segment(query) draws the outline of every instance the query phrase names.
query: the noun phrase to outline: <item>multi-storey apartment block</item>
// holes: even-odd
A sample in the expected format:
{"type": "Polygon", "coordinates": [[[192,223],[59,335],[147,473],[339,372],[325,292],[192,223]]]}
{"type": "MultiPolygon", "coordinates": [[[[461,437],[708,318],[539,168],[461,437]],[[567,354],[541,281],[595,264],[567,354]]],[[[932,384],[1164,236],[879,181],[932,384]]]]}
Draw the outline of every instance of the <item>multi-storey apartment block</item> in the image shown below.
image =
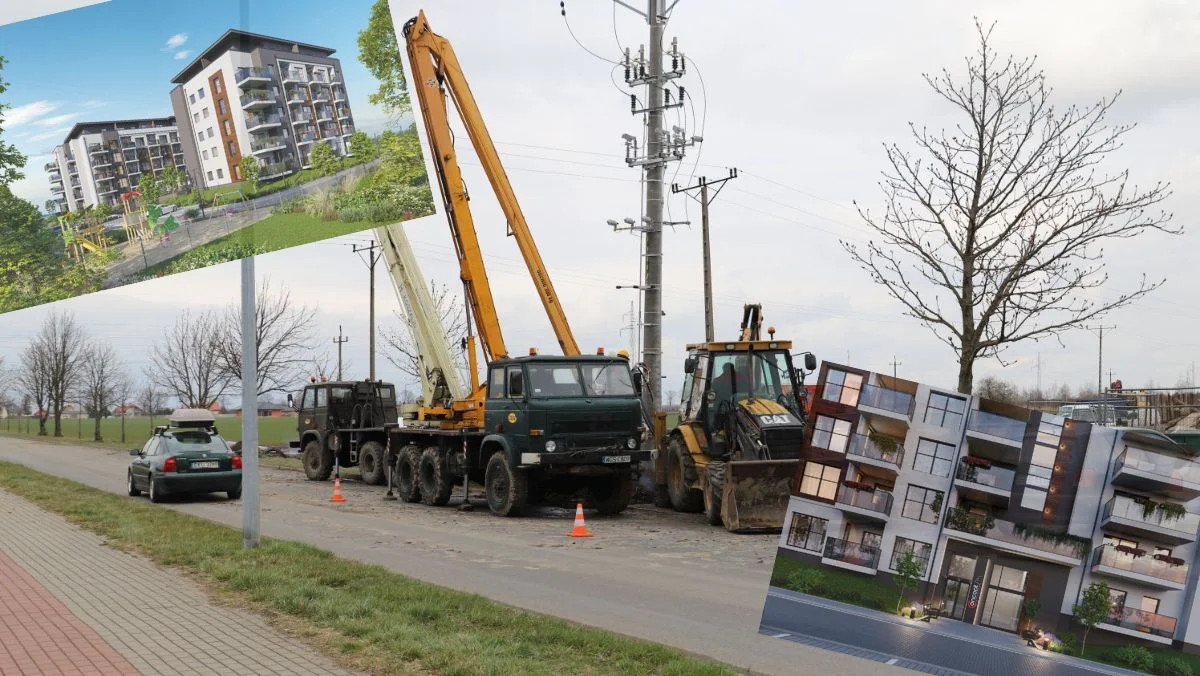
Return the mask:
{"type": "Polygon", "coordinates": [[[321,142],[330,145],[338,155],[350,155],[349,139],[355,130],[339,60],[331,57],[333,49],[230,29],[177,75],[171,95],[172,106],[180,125],[189,164],[198,168],[196,179],[209,187],[243,180],[241,162],[246,155],[255,158],[261,166],[259,180],[278,178],[309,166],[312,149],[321,142]]]}
{"type": "Polygon", "coordinates": [[[1197,535],[1200,525],[1195,503],[1200,494],[1200,464],[1181,446],[1157,433],[1099,426],[827,362],[822,366],[801,463],[780,542],[780,555],[812,561],[869,576],[889,578],[904,551],[912,551],[925,569],[915,600],[942,605],[946,618],[1012,632],[1020,628],[1025,599],[1038,599],[1041,608],[1031,622],[1046,630],[1069,630],[1075,605],[1088,585],[1103,580],[1111,590],[1110,616],[1091,635],[1094,641],[1159,643],[1200,650],[1200,619],[1193,611],[1197,579],[1197,535]]]}
{"type": "Polygon", "coordinates": [[[186,171],[185,159],[174,117],[80,123],[75,125],[62,143],[53,150],[53,160],[43,167],[50,179],[53,198],[59,212],[74,211],[101,204],[118,205],[121,194],[135,188],[142,176],[152,172],[157,175],[170,165],[182,172],[186,171]]]}

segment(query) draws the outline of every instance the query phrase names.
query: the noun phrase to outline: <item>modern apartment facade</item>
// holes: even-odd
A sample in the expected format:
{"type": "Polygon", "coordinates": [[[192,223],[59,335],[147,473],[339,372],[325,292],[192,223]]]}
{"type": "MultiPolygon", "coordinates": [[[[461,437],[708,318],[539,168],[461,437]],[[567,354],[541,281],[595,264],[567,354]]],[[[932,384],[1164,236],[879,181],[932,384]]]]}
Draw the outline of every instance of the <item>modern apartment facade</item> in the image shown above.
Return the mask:
{"type": "Polygon", "coordinates": [[[943,605],[946,618],[1013,632],[1019,631],[1025,599],[1041,602],[1033,624],[1057,632],[1071,628],[1073,608],[1089,583],[1103,580],[1111,590],[1110,616],[1088,640],[1122,643],[1173,644],[1200,651],[1200,617],[1194,617],[1200,465],[1184,448],[1154,433],[1103,427],[828,362],[822,365],[803,453],[780,543],[780,555],[816,562],[868,576],[890,578],[903,551],[912,551],[925,568],[916,600],[943,605]]]}
{"type": "Polygon", "coordinates": [[[186,163],[174,117],[157,118],[89,122],[76,124],[60,145],[54,148],[51,161],[44,166],[51,183],[52,199],[60,214],[105,204],[116,206],[120,204],[120,195],[136,188],[141,177],[153,173],[157,175],[170,165],[182,172],[186,172],[186,163]]]}
{"type": "Polygon", "coordinates": [[[330,145],[338,156],[350,155],[349,139],[355,128],[339,60],[333,57],[334,49],[230,29],[172,79],[171,104],[179,122],[186,157],[201,185],[209,188],[243,180],[241,160],[248,155],[259,161],[261,181],[278,178],[310,166],[311,152],[320,142],[330,145]]]}

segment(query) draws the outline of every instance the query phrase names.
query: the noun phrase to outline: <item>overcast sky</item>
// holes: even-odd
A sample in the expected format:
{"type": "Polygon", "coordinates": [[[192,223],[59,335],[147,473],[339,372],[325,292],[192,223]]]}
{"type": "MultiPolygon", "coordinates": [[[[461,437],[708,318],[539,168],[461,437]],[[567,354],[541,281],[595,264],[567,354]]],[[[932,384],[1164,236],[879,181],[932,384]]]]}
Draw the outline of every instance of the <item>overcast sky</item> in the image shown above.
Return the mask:
{"type": "MultiPolygon", "coordinates": [[[[1165,286],[1141,303],[1107,317],[1103,365],[1128,386],[1171,385],[1188,376],[1200,348],[1196,216],[1200,214],[1200,137],[1193,131],[1200,108],[1200,6],[1191,0],[1144,2],[860,2],[837,6],[763,0],[733,12],[723,1],[681,0],[667,29],[693,65],[683,83],[696,99],[685,126],[705,139],[670,176],[681,185],[700,175],[719,177],[732,165],[742,171],[711,207],[717,337],[735,333],[743,302],[762,302],[768,325],[819,357],[886,372],[895,357],[901,377],[952,387],[958,374],[954,356],[854,267],[837,244],[839,237],[864,242],[867,234],[850,201],[879,208],[883,141],[905,142],[908,121],[939,128],[958,122],[922,82],[921,72],[960,66],[975,46],[972,17],[999,22],[993,38],[1000,53],[1037,54],[1059,105],[1090,103],[1121,88],[1125,92],[1110,121],[1139,124],[1105,169],[1130,169],[1135,183],[1171,182],[1176,192],[1166,207],[1188,231],[1181,237],[1151,235],[1106,246],[1110,279],[1102,295],[1114,296],[1135,286],[1142,272],[1168,278],[1165,286]]],[[[620,72],[575,44],[555,3],[442,1],[424,4],[433,28],[453,43],[583,348],[629,346],[628,313],[635,293],[613,287],[638,281],[637,236],[612,233],[605,220],[640,216],[638,172],[624,166],[621,133],[640,133],[640,121],[631,116],[620,72]]],[[[223,305],[237,298],[238,265],[232,264],[59,303],[120,349],[130,363],[138,363],[186,297],[223,305]]],[[[329,348],[340,322],[350,337],[348,352],[360,372],[366,370],[367,274],[347,245],[360,235],[260,257],[256,268],[320,310],[318,331],[329,348]]],[[[459,135],[468,185],[510,351],[553,346],[554,338],[488,185],[459,135]]],[[[697,221],[666,235],[664,337],[666,390],[677,389],[686,343],[703,337],[699,210],[678,195],[671,202],[671,219],[697,221]]],[[[994,373],[1027,387],[1035,384],[1040,353],[1042,386],[1095,384],[1098,340],[1082,330],[1055,341],[1019,345],[1007,354],[1008,368],[992,360],[976,366],[976,377],[994,373]]],[[[566,2],[569,25],[585,47],[609,60],[647,39],[642,18],[605,2],[566,2]]],[[[435,216],[408,225],[427,277],[457,285],[457,271],[444,218],[435,216]]],[[[14,357],[49,309],[37,308],[0,317],[0,355],[14,357]]],[[[397,27],[420,8],[418,2],[392,0],[397,27]]],[[[389,318],[396,302],[382,285],[379,316],[389,318]]],[[[0,19],[12,19],[14,10],[4,7],[0,19]]]]}

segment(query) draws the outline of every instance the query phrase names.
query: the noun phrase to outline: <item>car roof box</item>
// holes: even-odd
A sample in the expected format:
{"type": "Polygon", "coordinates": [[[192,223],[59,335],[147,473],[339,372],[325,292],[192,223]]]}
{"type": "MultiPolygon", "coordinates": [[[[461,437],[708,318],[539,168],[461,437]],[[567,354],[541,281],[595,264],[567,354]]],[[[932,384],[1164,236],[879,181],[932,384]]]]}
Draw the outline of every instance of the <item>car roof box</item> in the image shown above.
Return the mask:
{"type": "Polygon", "coordinates": [[[173,427],[186,428],[212,428],[215,424],[215,415],[207,409],[184,408],[175,410],[168,419],[168,424],[173,427]]]}

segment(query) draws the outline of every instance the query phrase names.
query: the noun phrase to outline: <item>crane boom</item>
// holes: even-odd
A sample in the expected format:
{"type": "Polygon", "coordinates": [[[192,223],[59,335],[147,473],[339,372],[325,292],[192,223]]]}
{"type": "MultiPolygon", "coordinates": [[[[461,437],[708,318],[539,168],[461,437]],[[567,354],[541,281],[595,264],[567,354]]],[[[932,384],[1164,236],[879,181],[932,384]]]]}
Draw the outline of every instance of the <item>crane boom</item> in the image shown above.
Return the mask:
{"type": "Polygon", "coordinates": [[[508,222],[509,234],[515,238],[564,355],[577,357],[580,351],[512,187],[452,47],[446,39],[432,32],[422,11],[404,26],[404,35],[415,84],[414,88],[422,113],[448,214],[470,307],[478,328],[486,360],[505,358],[507,354],[487,277],[449,124],[447,98],[452,100],[508,222]]]}
{"type": "Polygon", "coordinates": [[[403,224],[398,223],[375,229],[394,288],[410,323],[413,339],[418,355],[418,369],[421,381],[423,399],[426,405],[447,408],[452,401],[464,398],[469,394],[453,358],[449,337],[406,234],[403,224]]]}

